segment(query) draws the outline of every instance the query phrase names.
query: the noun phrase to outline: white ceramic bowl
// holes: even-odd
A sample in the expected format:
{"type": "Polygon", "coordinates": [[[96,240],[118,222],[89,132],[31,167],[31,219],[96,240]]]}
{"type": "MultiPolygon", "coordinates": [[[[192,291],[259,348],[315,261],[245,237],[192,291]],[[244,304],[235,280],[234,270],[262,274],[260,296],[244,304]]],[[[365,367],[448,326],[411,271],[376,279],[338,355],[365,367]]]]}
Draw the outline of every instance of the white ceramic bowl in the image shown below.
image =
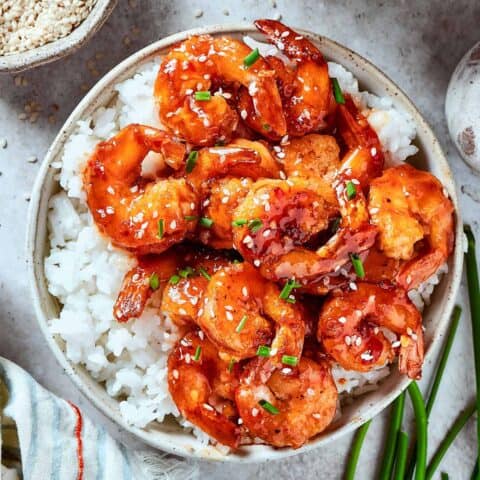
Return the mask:
{"type": "MultiPolygon", "coordinates": [[[[215,35],[230,35],[238,37],[246,33],[258,39],[263,39],[250,24],[229,26],[216,26],[183,32],[158,41],[129,57],[102,78],[80,103],[68,119],[50,148],[40,170],[31,201],[28,238],[28,250],[30,277],[33,293],[35,309],[39,324],[54,354],[67,373],[84,394],[104,413],[120,425],[154,447],[183,456],[234,462],[245,461],[264,461],[308,451],[327,443],[353,430],[385,408],[410,382],[394,368],[391,374],[376,391],[364,395],[348,406],[344,407],[342,416],[325,431],[298,450],[273,448],[261,445],[244,448],[241,452],[222,457],[214,447],[202,447],[194,437],[181,428],[173,421],[143,429],[130,426],[121,418],[117,400],[108,396],[103,387],[95,382],[84,368],[73,364],[66,358],[63,341],[49,333],[48,320],[58,316],[60,305],[48,292],[44,272],[44,259],[48,252],[47,211],[49,198],[59,189],[50,164],[60,156],[66,139],[70,136],[76,127],[76,122],[90,115],[100,106],[107,105],[114,97],[113,85],[130,77],[140,65],[192,34],[207,33],[215,35]]],[[[398,108],[409,113],[415,120],[417,127],[417,137],[415,142],[421,152],[414,157],[415,166],[429,170],[442,181],[454,203],[456,211],[455,251],[449,260],[449,270],[435,290],[431,304],[424,313],[426,356],[427,361],[434,347],[442,342],[460,281],[463,260],[462,241],[462,227],[453,178],[446,159],[434,134],[413,104],[397,86],[373,65],[358,55],[333,41],[308,32],[301,32],[316,43],[328,59],[342,64],[358,78],[362,88],[381,96],[387,95],[391,97],[398,108]]]]}
{"type": "Polygon", "coordinates": [[[17,72],[25,70],[47,63],[54,61],[73,52],[82,46],[104,23],[116,5],[117,0],[98,0],[88,15],[79,26],[66,36],[55,41],[33,49],[23,52],[0,56],[0,72],[17,72]]]}

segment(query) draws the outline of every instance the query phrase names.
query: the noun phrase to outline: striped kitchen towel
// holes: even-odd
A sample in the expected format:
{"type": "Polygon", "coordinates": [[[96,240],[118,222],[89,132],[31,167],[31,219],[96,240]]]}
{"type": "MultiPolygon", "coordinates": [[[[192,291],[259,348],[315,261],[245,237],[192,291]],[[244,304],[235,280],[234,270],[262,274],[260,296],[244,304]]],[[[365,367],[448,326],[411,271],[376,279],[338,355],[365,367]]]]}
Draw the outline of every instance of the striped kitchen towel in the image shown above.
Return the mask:
{"type": "Polygon", "coordinates": [[[198,478],[198,468],[195,462],[188,462],[166,454],[130,450],[110,436],[103,427],[93,424],[74,403],[60,399],[40,386],[29,374],[13,363],[0,357],[0,471],[0,479],[53,480],[191,480],[198,478]]]}

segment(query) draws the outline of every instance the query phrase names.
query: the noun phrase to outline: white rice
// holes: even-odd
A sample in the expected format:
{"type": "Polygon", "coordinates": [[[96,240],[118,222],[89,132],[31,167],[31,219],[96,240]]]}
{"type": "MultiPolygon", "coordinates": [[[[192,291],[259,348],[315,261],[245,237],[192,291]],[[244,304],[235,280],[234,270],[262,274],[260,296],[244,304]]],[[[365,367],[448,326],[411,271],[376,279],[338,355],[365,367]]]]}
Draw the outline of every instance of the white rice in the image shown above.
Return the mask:
{"type": "MultiPolygon", "coordinates": [[[[167,357],[178,336],[176,328],[170,321],[161,317],[153,304],[147,307],[141,318],[120,325],[112,316],[112,309],[124,275],[132,265],[132,260],[128,254],[114,247],[96,229],[86,205],[81,174],[88,157],[98,142],[109,138],[129,123],[143,123],[160,127],[154,106],[153,85],[160,59],[144,64],[133,77],[117,85],[118,96],[111,108],[100,107],[91,117],[78,122],[77,130],[67,141],[61,159],[52,165],[58,169],[57,177],[63,190],[51,198],[48,218],[49,226],[50,254],[45,260],[45,271],[50,293],[59,299],[63,306],[59,317],[50,322],[51,331],[61,337],[66,343],[66,355],[73,363],[84,365],[96,381],[104,383],[108,395],[119,399],[121,412],[127,422],[138,427],[144,427],[154,421],[162,422],[167,414],[179,416],[177,409],[169,395],[167,383],[167,357]]],[[[329,62],[329,73],[337,78],[342,88],[353,95],[362,106],[372,108],[365,113],[376,131],[391,163],[401,162],[418,150],[410,143],[415,136],[415,125],[408,115],[395,109],[390,99],[359,91],[357,82],[353,75],[340,65],[329,62]]],[[[335,365],[333,371],[340,393],[357,394],[376,387],[381,379],[389,374],[389,366],[365,374],[346,371],[335,365]]],[[[410,296],[420,309],[427,301],[443,270],[410,296]]],[[[193,430],[202,443],[208,443],[208,437],[197,429],[193,430]]],[[[180,417],[179,422],[187,428],[193,427],[180,417]]]]}

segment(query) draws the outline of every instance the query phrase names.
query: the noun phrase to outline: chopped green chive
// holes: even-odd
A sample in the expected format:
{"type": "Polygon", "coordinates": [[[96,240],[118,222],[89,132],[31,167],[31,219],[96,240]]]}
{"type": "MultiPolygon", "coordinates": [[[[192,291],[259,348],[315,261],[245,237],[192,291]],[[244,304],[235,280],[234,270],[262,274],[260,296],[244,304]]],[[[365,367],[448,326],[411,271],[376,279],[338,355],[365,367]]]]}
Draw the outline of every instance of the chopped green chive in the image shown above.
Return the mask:
{"type": "Polygon", "coordinates": [[[332,78],[333,90],[334,95],[335,99],[338,104],[345,104],[345,99],[344,97],[338,81],[337,78],[332,78]]]}
{"type": "Polygon", "coordinates": [[[199,360],[201,356],[202,349],[200,345],[199,344],[196,348],[195,353],[193,359],[195,361],[199,361],[199,360]]]}
{"type": "Polygon", "coordinates": [[[249,222],[245,219],[238,219],[233,221],[232,222],[232,226],[236,226],[237,227],[242,226],[247,224],[249,222]]]}
{"type": "Polygon", "coordinates": [[[180,276],[175,274],[170,277],[169,282],[170,283],[173,285],[174,285],[178,284],[181,278],[180,277],[180,276]]]}
{"type": "Polygon", "coordinates": [[[340,226],[341,221],[341,217],[336,217],[333,221],[331,227],[332,232],[333,234],[337,232],[340,226]]]}
{"type": "Polygon", "coordinates": [[[208,91],[199,91],[195,92],[195,100],[200,101],[207,101],[211,99],[211,93],[208,91]]]}
{"type": "Polygon", "coordinates": [[[214,222],[213,220],[207,217],[201,217],[199,222],[201,226],[207,228],[211,228],[214,222]]]}
{"type": "Polygon", "coordinates": [[[261,345],[263,346],[259,346],[257,352],[257,356],[264,357],[269,357],[271,348],[265,345],[261,345]]]}
{"type": "Polygon", "coordinates": [[[198,217],[194,215],[188,215],[190,216],[186,216],[183,218],[187,221],[193,221],[197,220],[198,217]]]}
{"type": "Polygon", "coordinates": [[[198,157],[198,151],[194,150],[192,150],[189,154],[187,159],[186,166],[186,172],[190,174],[193,170],[196,164],[198,157]]]}
{"type": "Polygon", "coordinates": [[[277,415],[279,412],[279,410],[273,405],[267,401],[265,400],[261,400],[258,402],[260,406],[268,412],[274,415],[277,415]]]}
{"type": "Polygon", "coordinates": [[[232,358],[229,363],[228,367],[228,371],[231,372],[232,372],[235,362],[235,359],[232,358]]]}
{"type": "Polygon", "coordinates": [[[260,49],[256,48],[251,52],[244,58],[243,62],[246,67],[249,67],[255,63],[259,58],[260,57],[259,50],[260,49]]]}
{"type": "Polygon", "coordinates": [[[163,238],[164,232],[164,221],[165,220],[162,219],[158,220],[158,236],[160,239],[163,238]]]}
{"type": "Polygon", "coordinates": [[[265,131],[270,131],[271,127],[268,123],[264,123],[266,124],[262,124],[264,125],[262,126],[265,131]]]}
{"type": "Polygon", "coordinates": [[[283,364],[289,365],[292,366],[296,366],[298,363],[298,357],[294,356],[287,355],[283,355],[281,360],[283,364]]]}
{"type": "Polygon", "coordinates": [[[243,315],[243,316],[235,329],[236,333],[240,333],[243,329],[245,326],[246,322],[248,318],[247,315],[243,315]]]}
{"type": "Polygon", "coordinates": [[[263,225],[263,224],[262,220],[258,219],[253,219],[248,222],[248,227],[252,233],[256,233],[263,225]]]}
{"type": "Polygon", "coordinates": [[[289,303],[295,303],[295,299],[291,296],[293,289],[301,287],[301,284],[297,283],[294,279],[289,279],[286,283],[281,292],[279,296],[281,299],[291,302],[289,303]]]}
{"type": "Polygon", "coordinates": [[[206,278],[207,280],[211,280],[211,276],[208,273],[205,268],[201,267],[199,267],[198,270],[202,276],[206,278]]]}
{"type": "Polygon", "coordinates": [[[351,261],[357,276],[362,279],[365,277],[365,272],[363,263],[358,254],[354,253],[350,255],[351,261]]]}
{"type": "Polygon", "coordinates": [[[350,200],[354,198],[355,198],[357,191],[356,193],[356,188],[354,183],[351,181],[350,181],[346,184],[346,188],[347,198],[350,200]]]}
{"type": "Polygon", "coordinates": [[[160,282],[157,273],[153,273],[150,277],[149,281],[149,285],[152,290],[156,290],[159,288],[160,282]]]}
{"type": "Polygon", "coordinates": [[[179,271],[179,273],[180,277],[184,278],[188,278],[189,276],[193,275],[195,271],[192,267],[188,266],[186,268],[179,271]]]}
{"type": "Polygon", "coordinates": [[[243,263],[243,260],[238,259],[234,259],[232,263],[234,264],[238,264],[243,263]]]}

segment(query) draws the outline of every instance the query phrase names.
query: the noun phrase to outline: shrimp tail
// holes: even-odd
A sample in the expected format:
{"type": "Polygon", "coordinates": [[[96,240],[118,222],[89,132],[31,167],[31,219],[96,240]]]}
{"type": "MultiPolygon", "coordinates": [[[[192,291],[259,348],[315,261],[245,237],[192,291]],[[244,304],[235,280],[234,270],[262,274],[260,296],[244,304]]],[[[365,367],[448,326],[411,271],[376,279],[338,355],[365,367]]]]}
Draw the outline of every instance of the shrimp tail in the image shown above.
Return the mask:
{"type": "Polygon", "coordinates": [[[327,66],[325,59],[319,49],[308,40],[282,23],[278,21],[267,19],[259,19],[254,22],[257,29],[267,36],[268,40],[272,43],[290,59],[297,59],[301,60],[312,61],[318,64],[327,66]]]}
{"type": "Polygon", "coordinates": [[[422,368],[424,356],[424,346],[422,325],[421,324],[411,336],[406,335],[402,335],[400,339],[401,345],[399,355],[399,372],[403,374],[407,374],[410,379],[419,380],[421,377],[422,368]]]}

